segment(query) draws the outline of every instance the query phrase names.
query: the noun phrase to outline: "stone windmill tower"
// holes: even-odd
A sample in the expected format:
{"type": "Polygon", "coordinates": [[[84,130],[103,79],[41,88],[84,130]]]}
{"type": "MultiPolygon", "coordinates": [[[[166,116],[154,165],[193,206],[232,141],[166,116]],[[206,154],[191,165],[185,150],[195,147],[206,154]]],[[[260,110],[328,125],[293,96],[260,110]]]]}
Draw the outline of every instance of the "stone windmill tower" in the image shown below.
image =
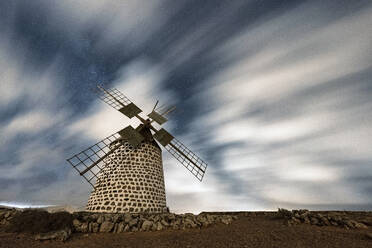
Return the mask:
{"type": "Polygon", "coordinates": [[[137,117],[142,123],[134,129],[132,126],[128,126],[104,139],[67,160],[93,188],[86,209],[87,211],[98,212],[121,213],[127,212],[134,213],[146,212],[157,213],[166,211],[166,201],[161,149],[157,141],[201,182],[208,165],[168,132],[162,128],[158,130],[152,125],[153,121],[161,125],[168,120],[164,117],[175,109],[173,108],[156,108],[158,101],[146,119],[140,116],[141,110],[123,94],[117,89],[106,90],[101,86],[97,86],[100,99],[108,104],[129,118],[137,117]]]}

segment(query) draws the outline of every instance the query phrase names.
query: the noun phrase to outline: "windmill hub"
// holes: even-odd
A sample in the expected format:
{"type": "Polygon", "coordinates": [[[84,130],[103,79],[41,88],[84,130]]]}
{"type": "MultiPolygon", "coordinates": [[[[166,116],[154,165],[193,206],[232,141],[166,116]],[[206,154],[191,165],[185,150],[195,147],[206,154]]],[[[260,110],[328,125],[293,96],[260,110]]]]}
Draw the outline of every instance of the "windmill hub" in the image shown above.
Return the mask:
{"type": "Polygon", "coordinates": [[[104,139],[92,146],[68,159],[67,160],[94,189],[91,194],[87,206],[87,211],[100,212],[115,212],[120,213],[129,212],[133,213],[148,212],[152,213],[166,211],[166,201],[162,160],[162,152],[158,142],[199,180],[203,180],[207,164],[195,154],[163,128],[157,130],[152,124],[155,120],[160,126],[168,120],[164,117],[175,109],[160,107],[156,109],[157,102],[151,113],[146,116],[150,117],[145,119],[140,116],[141,110],[117,89],[107,90],[98,85],[100,99],[130,118],[137,117],[142,123],[136,128],[128,126],[104,139]]]}

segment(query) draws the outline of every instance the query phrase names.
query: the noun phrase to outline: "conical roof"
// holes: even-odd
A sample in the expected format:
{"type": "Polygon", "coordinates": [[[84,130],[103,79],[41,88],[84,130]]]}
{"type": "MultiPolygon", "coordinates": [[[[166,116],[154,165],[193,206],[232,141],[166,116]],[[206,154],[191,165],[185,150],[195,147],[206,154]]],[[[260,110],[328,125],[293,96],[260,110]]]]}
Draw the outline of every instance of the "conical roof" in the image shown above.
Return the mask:
{"type": "Polygon", "coordinates": [[[153,136],[150,129],[146,126],[144,124],[140,124],[136,129],[144,138],[145,139],[141,142],[151,142],[152,144],[160,149],[161,149],[159,145],[157,143],[153,137],[153,136]]]}

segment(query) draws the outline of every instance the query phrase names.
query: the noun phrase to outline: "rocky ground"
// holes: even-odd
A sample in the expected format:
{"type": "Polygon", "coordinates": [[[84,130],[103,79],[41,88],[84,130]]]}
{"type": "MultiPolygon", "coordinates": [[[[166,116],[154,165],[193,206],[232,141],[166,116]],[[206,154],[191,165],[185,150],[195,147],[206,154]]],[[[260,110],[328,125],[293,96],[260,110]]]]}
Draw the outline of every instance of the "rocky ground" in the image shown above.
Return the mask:
{"type": "Polygon", "coordinates": [[[316,212],[305,210],[297,210],[289,211],[281,208],[276,212],[264,212],[202,213],[198,215],[188,214],[177,215],[172,213],[162,214],[96,214],[81,212],[71,214],[64,212],[50,214],[44,211],[28,210],[24,211],[4,209],[0,210],[0,247],[142,247],[372,247],[372,212],[346,212],[342,211],[316,212]]]}

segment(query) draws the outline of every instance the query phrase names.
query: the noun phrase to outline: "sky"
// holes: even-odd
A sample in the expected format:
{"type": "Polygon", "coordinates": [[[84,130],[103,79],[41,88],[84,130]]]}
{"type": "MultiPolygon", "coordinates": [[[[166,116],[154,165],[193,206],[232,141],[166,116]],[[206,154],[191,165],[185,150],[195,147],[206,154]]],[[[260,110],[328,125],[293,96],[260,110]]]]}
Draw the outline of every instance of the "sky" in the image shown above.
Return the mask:
{"type": "Polygon", "coordinates": [[[101,101],[92,90],[98,84],[117,88],[144,110],[144,115],[150,112],[156,101],[178,107],[163,127],[209,164],[204,178],[201,183],[164,150],[163,157],[167,204],[175,212],[274,210],[278,208],[294,208],[348,210],[372,210],[372,51],[372,2],[339,0],[321,1],[281,1],[235,0],[231,1],[161,0],[143,1],[133,0],[32,0],[0,1],[0,204],[24,206],[57,205],[85,206],[92,188],[65,160],[131,123],[135,128],[136,123],[101,101]]]}

